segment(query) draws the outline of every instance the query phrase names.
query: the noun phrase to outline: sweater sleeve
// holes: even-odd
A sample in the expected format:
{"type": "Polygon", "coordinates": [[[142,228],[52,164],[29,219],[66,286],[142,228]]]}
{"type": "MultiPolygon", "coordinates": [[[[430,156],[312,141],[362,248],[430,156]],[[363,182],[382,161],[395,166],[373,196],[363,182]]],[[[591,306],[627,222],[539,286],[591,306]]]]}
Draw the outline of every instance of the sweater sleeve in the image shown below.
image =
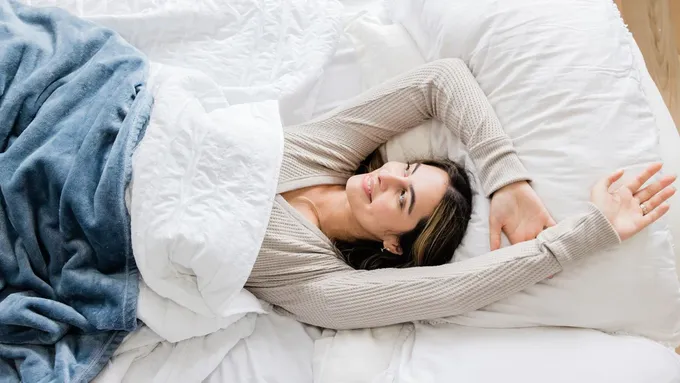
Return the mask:
{"type": "Polygon", "coordinates": [[[356,97],[343,106],[304,124],[285,128],[286,154],[282,168],[290,170],[281,176],[280,190],[288,190],[293,185],[301,188],[300,180],[305,179],[311,184],[315,183],[313,174],[330,174],[342,178],[353,174],[362,161],[382,144],[394,136],[433,118],[439,120],[458,137],[466,147],[479,172],[484,191],[487,196],[504,186],[520,180],[530,180],[528,173],[520,161],[511,140],[504,131],[492,107],[464,62],[458,59],[442,59],[418,67],[356,97]]]}
{"type": "Polygon", "coordinates": [[[545,279],[593,253],[620,242],[618,235],[608,221],[596,207],[590,205],[587,213],[565,220],[541,233],[537,239],[494,251],[470,260],[433,267],[418,267],[405,269],[351,270],[336,272],[307,281],[302,282],[286,295],[290,300],[272,302],[290,312],[300,321],[322,327],[336,329],[351,329],[381,326],[420,320],[428,320],[457,315],[478,309],[516,293],[545,279]]]}

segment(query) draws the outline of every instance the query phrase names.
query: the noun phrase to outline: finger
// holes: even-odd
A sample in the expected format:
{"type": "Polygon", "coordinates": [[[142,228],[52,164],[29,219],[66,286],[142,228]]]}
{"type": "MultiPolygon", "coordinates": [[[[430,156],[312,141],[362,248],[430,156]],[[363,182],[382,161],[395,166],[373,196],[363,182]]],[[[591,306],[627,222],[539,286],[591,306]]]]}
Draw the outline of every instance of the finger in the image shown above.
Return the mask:
{"type": "Polygon", "coordinates": [[[649,225],[657,220],[667,213],[670,207],[669,203],[662,203],[662,204],[647,214],[643,216],[642,220],[643,226],[641,229],[649,225]]]}
{"type": "Polygon", "coordinates": [[[650,165],[630,182],[627,186],[631,193],[636,193],[644,183],[648,180],[661,169],[662,163],[658,162],[650,165]]]}
{"type": "Polygon", "coordinates": [[[491,223],[490,228],[490,247],[491,251],[493,251],[499,249],[501,244],[501,226],[493,223],[491,223]]]}
{"type": "Polygon", "coordinates": [[[621,178],[624,173],[623,169],[620,169],[610,175],[606,178],[605,178],[604,182],[607,189],[615,182],[621,178]]]}
{"type": "Polygon", "coordinates": [[[676,179],[676,175],[667,175],[660,180],[646,187],[635,194],[634,197],[637,198],[640,203],[644,203],[660,191],[673,183],[676,179]]]}
{"type": "Polygon", "coordinates": [[[676,189],[672,186],[668,186],[656,194],[654,196],[644,203],[648,211],[652,211],[654,209],[659,206],[668,199],[675,193],[676,189]]]}

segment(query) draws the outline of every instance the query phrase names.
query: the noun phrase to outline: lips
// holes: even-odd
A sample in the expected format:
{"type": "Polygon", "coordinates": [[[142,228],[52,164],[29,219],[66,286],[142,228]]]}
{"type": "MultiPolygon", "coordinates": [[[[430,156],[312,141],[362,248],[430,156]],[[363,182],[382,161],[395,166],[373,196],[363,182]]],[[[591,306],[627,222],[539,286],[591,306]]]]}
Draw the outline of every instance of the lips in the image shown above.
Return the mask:
{"type": "Polygon", "coordinates": [[[374,184],[373,179],[369,174],[368,174],[363,177],[362,184],[364,191],[369,199],[370,202],[372,202],[372,193],[374,184]]]}

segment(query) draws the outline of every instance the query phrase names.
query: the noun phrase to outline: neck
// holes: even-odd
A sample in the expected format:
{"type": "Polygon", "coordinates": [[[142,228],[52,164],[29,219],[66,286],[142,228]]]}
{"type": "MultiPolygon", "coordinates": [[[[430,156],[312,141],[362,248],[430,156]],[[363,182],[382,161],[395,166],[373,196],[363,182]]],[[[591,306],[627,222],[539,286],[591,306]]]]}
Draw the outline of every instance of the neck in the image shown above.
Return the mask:
{"type": "Polygon", "coordinates": [[[315,205],[316,205],[318,213],[319,226],[322,231],[329,239],[333,240],[352,241],[360,239],[372,239],[370,235],[361,227],[355,217],[352,213],[344,186],[330,186],[325,188],[319,188],[318,193],[312,197],[315,205]]]}

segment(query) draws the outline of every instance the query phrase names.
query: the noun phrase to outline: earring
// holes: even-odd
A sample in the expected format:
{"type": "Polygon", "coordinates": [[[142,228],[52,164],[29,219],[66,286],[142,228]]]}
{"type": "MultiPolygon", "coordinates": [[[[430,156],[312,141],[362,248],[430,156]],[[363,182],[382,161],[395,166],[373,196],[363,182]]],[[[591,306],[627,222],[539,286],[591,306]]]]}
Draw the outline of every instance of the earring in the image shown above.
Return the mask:
{"type": "Polygon", "coordinates": [[[385,252],[386,248],[384,247],[382,247],[381,250],[381,252],[385,252]]]}

